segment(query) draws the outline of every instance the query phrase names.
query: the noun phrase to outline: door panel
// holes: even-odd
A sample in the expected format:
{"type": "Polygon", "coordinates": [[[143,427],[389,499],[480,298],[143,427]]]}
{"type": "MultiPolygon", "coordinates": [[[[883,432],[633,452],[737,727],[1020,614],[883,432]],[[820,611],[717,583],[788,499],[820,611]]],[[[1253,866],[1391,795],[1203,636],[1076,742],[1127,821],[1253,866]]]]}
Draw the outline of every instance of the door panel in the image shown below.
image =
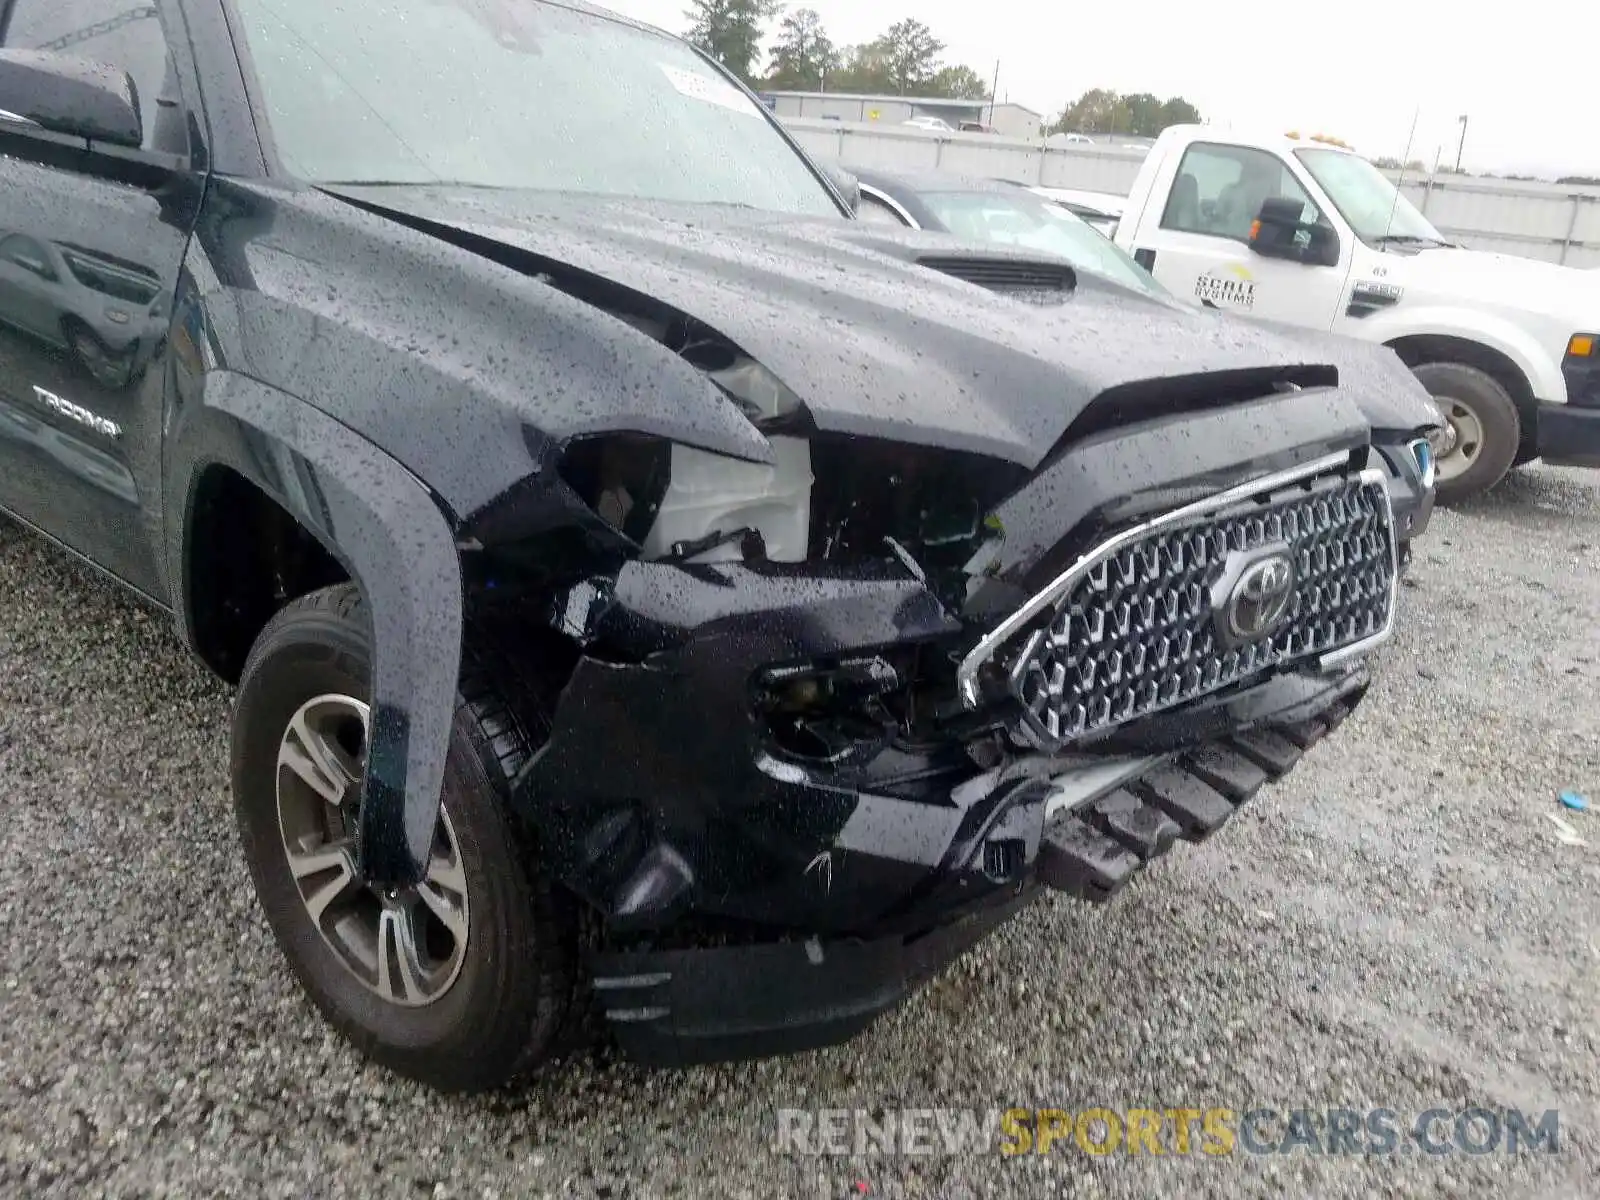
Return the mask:
{"type": "Polygon", "coordinates": [[[1260,317],[1323,330],[1331,329],[1348,267],[1314,266],[1258,255],[1239,241],[1163,229],[1151,248],[1156,250],[1153,275],[1179,297],[1198,303],[1209,302],[1219,308],[1245,316],[1260,317]]]}
{"type": "Polygon", "coordinates": [[[1153,259],[1151,269],[1158,280],[1180,297],[1233,312],[1325,330],[1333,327],[1353,248],[1341,243],[1338,266],[1315,266],[1256,254],[1247,243],[1250,226],[1264,199],[1281,196],[1301,201],[1306,220],[1326,221],[1289,165],[1265,150],[1231,144],[1195,142],[1187,148],[1167,189],[1164,210],[1145,214],[1137,243],[1138,253],[1153,259]]]}
{"type": "Polygon", "coordinates": [[[0,121],[0,504],[158,600],[166,599],[162,554],[160,468],[168,329],[177,279],[204,182],[181,164],[184,159],[156,150],[159,140],[182,142],[183,111],[155,6],[124,0],[15,0],[4,36],[5,46],[60,51],[134,71],[146,122],[144,151],[67,152],[62,144],[0,121]]]}

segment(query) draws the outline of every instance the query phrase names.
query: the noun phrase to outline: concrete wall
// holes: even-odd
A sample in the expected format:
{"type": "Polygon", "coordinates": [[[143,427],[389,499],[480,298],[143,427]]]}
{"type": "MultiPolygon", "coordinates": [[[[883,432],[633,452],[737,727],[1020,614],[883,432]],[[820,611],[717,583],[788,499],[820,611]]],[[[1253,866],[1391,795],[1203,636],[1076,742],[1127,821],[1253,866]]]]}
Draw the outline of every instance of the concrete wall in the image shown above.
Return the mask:
{"type": "Polygon", "coordinates": [[[825,93],[807,94],[773,92],[773,111],[782,119],[800,118],[813,121],[845,122],[885,128],[896,127],[914,116],[931,116],[943,119],[954,129],[963,121],[976,120],[991,124],[1001,136],[1035,140],[1039,134],[1042,117],[1020,105],[1001,103],[992,106],[970,102],[941,103],[937,100],[825,93]]]}
{"type": "Polygon", "coordinates": [[[837,121],[884,126],[896,126],[916,115],[940,116],[955,125],[943,111],[930,110],[920,113],[910,102],[881,100],[847,96],[805,96],[777,95],[774,99],[774,110],[780,118],[802,117],[814,121],[832,119],[837,121]]]}
{"type": "MultiPolygon", "coordinates": [[[[1011,179],[1030,184],[1125,194],[1131,187],[1145,154],[1141,149],[1100,145],[1045,148],[1040,141],[978,134],[935,135],[904,126],[860,125],[786,117],[784,122],[808,151],[820,158],[883,168],[938,168],[982,177],[1011,179]]],[[[1475,249],[1502,252],[1580,267],[1600,267],[1600,188],[1484,179],[1442,174],[1432,179],[1409,177],[1401,188],[1443,233],[1475,249]]]]}

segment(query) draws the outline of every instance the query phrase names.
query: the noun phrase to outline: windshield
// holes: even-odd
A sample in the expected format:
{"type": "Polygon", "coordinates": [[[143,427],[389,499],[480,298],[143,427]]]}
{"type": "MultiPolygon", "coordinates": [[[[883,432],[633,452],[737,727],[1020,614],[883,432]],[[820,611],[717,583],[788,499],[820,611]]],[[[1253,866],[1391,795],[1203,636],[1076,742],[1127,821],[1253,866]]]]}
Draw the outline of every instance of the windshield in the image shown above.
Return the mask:
{"type": "Polygon", "coordinates": [[[971,191],[926,193],[920,198],[950,232],[970,240],[1047,252],[1064,257],[1077,267],[1150,294],[1164,296],[1168,294],[1147,271],[1108,239],[1063,207],[1027,193],[1016,194],[971,191]]]}
{"type": "Polygon", "coordinates": [[[1364,242],[1373,243],[1387,238],[1445,243],[1440,233],[1397,189],[1374,165],[1357,155],[1331,149],[1296,149],[1296,154],[1339,212],[1364,242]]]}
{"type": "Polygon", "coordinates": [[[236,0],[279,156],[287,170],[311,183],[445,183],[494,188],[547,190],[664,201],[731,204],[787,213],[841,216],[828,191],[768,121],[761,107],[683,43],[606,17],[531,0],[236,0]]]}

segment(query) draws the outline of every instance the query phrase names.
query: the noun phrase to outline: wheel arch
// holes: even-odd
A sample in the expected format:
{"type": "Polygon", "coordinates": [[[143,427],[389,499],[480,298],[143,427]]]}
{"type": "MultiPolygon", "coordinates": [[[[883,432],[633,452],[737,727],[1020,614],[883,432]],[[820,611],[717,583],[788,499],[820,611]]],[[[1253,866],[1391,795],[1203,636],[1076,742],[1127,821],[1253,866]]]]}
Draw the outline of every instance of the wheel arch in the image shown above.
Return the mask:
{"type": "Polygon", "coordinates": [[[352,579],[348,568],[328,546],[260,482],[226,461],[213,461],[198,467],[189,485],[183,533],[179,604],[189,646],[214,673],[229,684],[237,684],[252,645],[274,614],[285,605],[317,589],[352,579]]]}
{"type": "Polygon", "coordinates": [[[1521,442],[1518,453],[1520,459],[1536,441],[1538,400],[1529,377],[1513,358],[1502,350],[1473,339],[1443,334],[1420,333],[1400,336],[1385,343],[1410,368],[1433,362],[1448,362],[1472,367],[1487,374],[1504,388],[1516,406],[1521,425],[1521,442]]]}
{"type": "MultiPolygon", "coordinates": [[[[206,556],[227,544],[231,564],[255,579],[292,561],[309,564],[277,590],[345,577],[358,585],[371,615],[373,638],[372,714],[361,817],[360,845],[364,872],[378,882],[411,883],[422,875],[437,818],[460,667],[464,599],[454,515],[407,469],[344,425],[288,393],[235,373],[217,370],[205,376],[200,407],[181,413],[167,451],[167,485],[181,501],[168,507],[167,546],[180,632],[207,664],[227,677],[234,653],[224,612],[206,606],[228,602],[227,581],[208,571],[216,564],[206,556]],[[288,539],[295,554],[288,557],[250,540],[263,532],[288,539]]],[[[246,612],[235,621],[246,630],[255,614],[246,612]]]]}

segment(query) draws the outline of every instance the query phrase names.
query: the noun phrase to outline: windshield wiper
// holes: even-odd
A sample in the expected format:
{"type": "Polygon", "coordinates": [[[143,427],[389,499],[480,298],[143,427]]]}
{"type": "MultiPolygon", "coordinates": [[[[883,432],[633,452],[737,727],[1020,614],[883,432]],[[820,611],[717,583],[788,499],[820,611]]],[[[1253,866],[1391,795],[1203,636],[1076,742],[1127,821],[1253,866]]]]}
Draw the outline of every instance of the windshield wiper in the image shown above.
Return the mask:
{"type": "Polygon", "coordinates": [[[1400,244],[1434,246],[1448,248],[1454,245],[1441,238],[1424,235],[1416,235],[1394,234],[1377,235],[1372,239],[1374,244],[1381,246],[1392,244],[1400,244]]]}

